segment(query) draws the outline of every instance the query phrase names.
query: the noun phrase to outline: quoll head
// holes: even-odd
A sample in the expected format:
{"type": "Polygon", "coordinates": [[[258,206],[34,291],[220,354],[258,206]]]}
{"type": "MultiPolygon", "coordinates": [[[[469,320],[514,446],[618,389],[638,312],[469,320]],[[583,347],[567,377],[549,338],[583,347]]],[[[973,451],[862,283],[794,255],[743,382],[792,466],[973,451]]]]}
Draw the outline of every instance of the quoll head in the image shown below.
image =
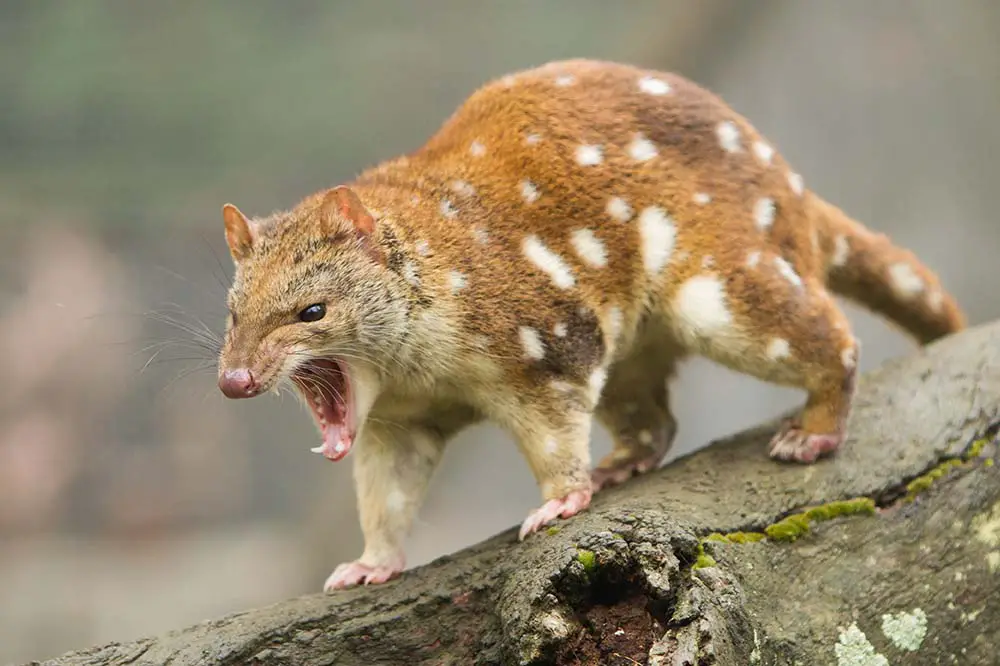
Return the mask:
{"type": "Polygon", "coordinates": [[[386,366],[405,329],[406,302],[387,269],[374,218],[350,188],[338,187],[307,199],[294,209],[259,220],[249,219],[233,204],[223,206],[226,240],[236,267],[228,298],[229,314],[218,367],[219,389],[229,398],[256,397],[288,379],[310,407],[324,441],[316,450],[335,460],[346,455],[358,428],[359,394],[368,393],[380,367],[386,366]]]}

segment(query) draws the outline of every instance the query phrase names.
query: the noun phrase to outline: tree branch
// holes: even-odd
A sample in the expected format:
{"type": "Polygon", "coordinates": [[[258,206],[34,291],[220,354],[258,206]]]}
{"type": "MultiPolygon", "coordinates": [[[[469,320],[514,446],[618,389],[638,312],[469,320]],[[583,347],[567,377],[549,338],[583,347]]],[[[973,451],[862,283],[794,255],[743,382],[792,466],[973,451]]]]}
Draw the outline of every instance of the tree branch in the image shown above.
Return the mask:
{"type": "Polygon", "coordinates": [[[43,663],[62,666],[145,664],[550,664],[667,665],[992,663],[1000,642],[994,629],[1000,625],[1000,466],[992,466],[1000,417],[1000,323],[969,330],[885,365],[861,379],[848,442],[836,456],[811,466],[780,464],[767,458],[765,445],[778,420],[713,444],[642,478],[598,495],[590,510],[520,544],[513,529],[469,549],[418,568],[387,585],[298,598],[147,639],[71,653],[43,663]],[[889,661],[847,658],[868,651],[889,661]]]}

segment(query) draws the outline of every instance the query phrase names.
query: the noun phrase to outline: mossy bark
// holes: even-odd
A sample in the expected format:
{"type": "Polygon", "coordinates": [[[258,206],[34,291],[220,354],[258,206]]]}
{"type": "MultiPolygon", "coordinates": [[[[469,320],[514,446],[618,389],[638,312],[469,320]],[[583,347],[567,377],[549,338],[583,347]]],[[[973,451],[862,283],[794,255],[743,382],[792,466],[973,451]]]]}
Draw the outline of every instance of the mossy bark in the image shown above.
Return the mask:
{"type": "Polygon", "coordinates": [[[147,639],[71,653],[44,663],[69,666],[116,664],[449,664],[766,665],[993,664],[1000,642],[1000,466],[991,465],[1000,418],[1000,323],[972,329],[886,365],[861,379],[849,440],[836,456],[809,467],[769,461],[765,445],[778,420],[708,447],[598,497],[589,511],[518,544],[514,530],[410,572],[387,585],[295,599],[147,639]]]}

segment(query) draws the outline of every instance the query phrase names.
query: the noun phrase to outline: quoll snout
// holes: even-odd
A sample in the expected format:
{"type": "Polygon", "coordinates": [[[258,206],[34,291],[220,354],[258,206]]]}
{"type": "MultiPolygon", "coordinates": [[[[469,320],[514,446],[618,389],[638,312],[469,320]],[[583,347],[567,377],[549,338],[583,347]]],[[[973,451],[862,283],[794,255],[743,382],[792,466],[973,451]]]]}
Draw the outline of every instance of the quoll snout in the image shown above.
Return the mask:
{"type": "Polygon", "coordinates": [[[249,369],[243,368],[227,369],[220,374],[218,385],[223,394],[227,397],[233,399],[254,397],[260,393],[260,386],[253,374],[249,369]]]}

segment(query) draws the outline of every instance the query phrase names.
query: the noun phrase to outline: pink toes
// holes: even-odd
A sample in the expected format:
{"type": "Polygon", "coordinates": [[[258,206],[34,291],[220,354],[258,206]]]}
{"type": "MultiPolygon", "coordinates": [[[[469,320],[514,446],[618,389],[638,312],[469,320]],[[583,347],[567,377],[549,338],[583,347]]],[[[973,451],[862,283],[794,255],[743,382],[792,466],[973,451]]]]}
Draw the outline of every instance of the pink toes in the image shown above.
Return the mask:
{"type": "Polygon", "coordinates": [[[810,434],[798,427],[788,426],[779,431],[771,440],[769,454],[773,459],[811,464],[821,457],[836,451],[844,438],[842,433],[810,434]]]}
{"type": "Polygon", "coordinates": [[[623,483],[633,477],[643,474],[657,466],[662,458],[662,454],[658,453],[642,458],[628,460],[609,466],[599,466],[591,471],[592,492],[596,493],[605,488],[623,483]]]}
{"type": "Polygon", "coordinates": [[[592,491],[588,489],[571,492],[564,497],[550,500],[529,515],[522,524],[519,534],[519,540],[523,540],[528,535],[537,531],[543,526],[553,521],[557,518],[568,518],[587,508],[591,502],[592,491]]]}
{"type": "Polygon", "coordinates": [[[403,571],[404,565],[402,558],[386,565],[373,566],[357,561],[340,564],[328,578],[324,585],[324,591],[329,592],[362,584],[381,584],[393,578],[403,571]]]}

